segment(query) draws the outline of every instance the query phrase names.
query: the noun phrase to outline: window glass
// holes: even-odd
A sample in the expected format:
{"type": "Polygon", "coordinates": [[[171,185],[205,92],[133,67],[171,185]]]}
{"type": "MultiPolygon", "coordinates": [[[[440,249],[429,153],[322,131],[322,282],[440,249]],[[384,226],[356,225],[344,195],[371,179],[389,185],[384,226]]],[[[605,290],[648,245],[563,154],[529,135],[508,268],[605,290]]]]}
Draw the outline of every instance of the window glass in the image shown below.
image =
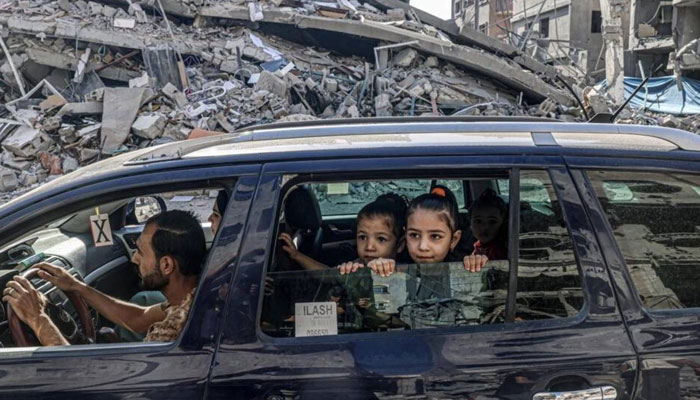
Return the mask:
{"type": "MultiPolygon", "coordinates": [[[[358,211],[375,199],[367,196],[355,202],[352,211],[354,229],[342,231],[336,220],[315,225],[309,223],[307,214],[298,215],[287,206],[305,197],[294,192],[312,191],[315,195],[328,190],[329,184],[308,182],[285,190],[284,212],[280,212],[278,239],[266,276],[266,285],[261,318],[261,330],[268,335],[278,337],[294,337],[494,324],[504,322],[510,267],[508,259],[508,203],[495,191],[474,200],[477,204],[467,218],[457,218],[458,233],[447,226],[450,219],[439,213],[433,222],[422,221],[430,216],[413,213],[399,235],[392,237],[394,216],[356,219],[358,211]],[[422,252],[421,239],[438,249],[441,236],[432,233],[442,228],[450,246],[441,256],[422,252]],[[480,272],[470,272],[465,266],[464,257],[486,256],[488,260],[480,272]],[[395,271],[388,276],[377,272],[377,258],[392,260],[395,271]],[[346,268],[356,262],[356,271],[343,274],[337,267],[344,264],[346,268]],[[383,255],[374,250],[383,246],[387,251],[383,255]]],[[[520,190],[528,194],[522,204],[516,321],[571,317],[580,311],[583,301],[580,280],[569,236],[551,183],[546,172],[525,172],[520,190]]],[[[372,188],[373,193],[411,193],[410,200],[426,192],[432,182],[454,188],[456,198],[464,198],[464,188],[471,188],[470,180],[479,181],[475,186],[497,187],[498,178],[480,178],[462,179],[415,179],[347,182],[347,188],[372,188]],[[418,191],[415,182],[419,182],[425,189],[418,191]]],[[[328,203],[324,212],[330,215],[348,215],[347,203],[328,203]]]]}
{"type": "Polygon", "coordinates": [[[516,320],[568,317],[576,315],[583,306],[583,296],[581,281],[574,255],[572,242],[561,211],[551,180],[545,171],[523,171],[520,180],[520,223],[517,304],[516,320]]]}
{"type": "Polygon", "coordinates": [[[310,187],[317,199],[323,216],[344,215],[357,214],[365,204],[382,194],[391,192],[413,198],[428,191],[430,187],[431,181],[422,179],[414,180],[390,181],[354,181],[319,183],[310,184],[310,187]]]}
{"type": "MultiPolygon", "coordinates": [[[[35,227],[0,250],[0,288],[4,288],[16,273],[30,273],[33,265],[43,262],[65,270],[78,280],[110,297],[145,307],[163,303],[168,300],[164,294],[171,282],[152,270],[157,261],[153,240],[139,240],[147,219],[160,213],[175,210],[190,211],[191,216],[180,214],[162,221],[161,243],[182,238],[181,246],[164,250],[164,255],[171,255],[183,261],[176,275],[199,276],[206,254],[201,244],[206,245],[215,234],[211,214],[221,188],[201,186],[186,190],[127,197],[130,193],[120,193],[121,198],[108,202],[104,201],[76,210],[67,205],[64,215],[57,216],[55,220],[35,227]],[[88,263],[76,253],[96,254],[88,263]],[[205,243],[200,242],[202,232],[205,243]]],[[[64,292],[35,275],[27,275],[33,287],[50,301],[45,311],[66,342],[53,340],[59,335],[51,335],[52,327],[44,328],[35,341],[31,335],[27,342],[11,330],[6,320],[0,328],[0,341],[6,347],[37,344],[45,345],[134,342],[175,340],[184,328],[186,318],[170,318],[160,321],[148,321],[147,331],[133,332],[128,320],[119,322],[113,308],[99,315],[88,301],[87,305],[71,303],[64,292]],[[94,343],[90,336],[93,332],[97,332],[94,343]]],[[[193,297],[185,293],[183,302],[175,306],[167,314],[187,316],[193,297]]],[[[227,202],[224,198],[218,203],[225,208],[227,202]]]]}
{"type": "MultiPolygon", "coordinates": [[[[421,179],[401,180],[366,182],[354,181],[346,182],[313,183],[310,187],[317,199],[323,216],[330,216],[355,214],[370,200],[389,192],[405,196],[410,199],[427,192],[431,186],[431,180],[421,179]]],[[[440,179],[437,184],[444,185],[454,192],[459,208],[464,208],[464,191],[461,180],[440,179]]]]}
{"type": "Polygon", "coordinates": [[[700,177],[688,174],[608,171],[588,171],[590,180],[606,215],[633,281],[644,305],[651,309],[666,309],[700,307],[700,295],[695,284],[700,277],[700,196],[696,188],[700,185],[700,177]]]}

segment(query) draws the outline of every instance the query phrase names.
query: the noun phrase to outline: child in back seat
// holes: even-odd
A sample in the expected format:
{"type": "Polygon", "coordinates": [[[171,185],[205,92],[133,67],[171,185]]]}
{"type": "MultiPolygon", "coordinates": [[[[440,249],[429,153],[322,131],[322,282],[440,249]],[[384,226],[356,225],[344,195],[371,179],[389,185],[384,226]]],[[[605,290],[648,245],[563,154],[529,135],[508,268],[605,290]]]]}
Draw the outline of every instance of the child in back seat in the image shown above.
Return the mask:
{"type": "MultiPolygon", "coordinates": [[[[357,219],[356,246],[359,259],[343,263],[338,267],[351,268],[354,264],[357,268],[364,266],[377,259],[386,258],[394,258],[403,248],[404,244],[403,240],[405,223],[405,215],[407,207],[407,201],[399,195],[390,193],[378,196],[375,200],[362,208],[358,214],[357,219]]],[[[287,253],[290,258],[307,270],[325,270],[328,266],[298,251],[290,235],[286,233],[281,233],[279,238],[283,243],[282,249],[287,253]]]]}
{"type": "Polygon", "coordinates": [[[474,244],[474,252],[471,254],[475,256],[479,255],[483,256],[490,260],[503,260],[507,259],[507,221],[508,207],[503,199],[498,196],[492,189],[486,189],[475,201],[471,206],[469,214],[472,233],[477,240],[474,244]]]}
{"type": "MultiPolygon", "coordinates": [[[[407,203],[404,197],[391,193],[378,196],[376,200],[362,207],[357,217],[356,247],[358,258],[354,260],[343,263],[337,267],[340,273],[351,270],[356,271],[362,267],[372,265],[379,260],[394,259],[404,248],[404,234],[407,203]]],[[[378,318],[374,303],[373,283],[370,270],[363,268],[360,272],[340,279],[331,290],[330,299],[339,304],[339,318],[358,310],[365,320],[364,326],[374,328],[378,318]],[[347,314],[341,317],[340,313],[347,314]]],[[[282,248],[289,256],[306,270],[324,270],[328,268],[325,264],[311,258],[297,250],[290,235],[283,233],[278,238],[284,243],[282,248]]],[[[363,325],[356,318],[358,328],[363,325]]]]}
{"type": "MultiPolygon", "coordinates": [[[[457,261],[462,261],[466,270],[472,272],[478,272],[485,264],[488,258],[484,255],[474,253],[463,257],[455,252],[462,233],[458,225],[458,207],[454,196],[446,187],[436,186],[428,193],[419,196],[412,201],[407,211],[407,220],[405,240],[410,258],[417,264],[426,264],[457,261]]],[[[380,258],[366,264],[370,269],[381,276],[388,276],[394,273],[396,262],[394,258],[380,258]]],[[[344,264],[339,267],[341,274],[355,271],[363,265],[354,264],[350,266],[344,264]]]]}

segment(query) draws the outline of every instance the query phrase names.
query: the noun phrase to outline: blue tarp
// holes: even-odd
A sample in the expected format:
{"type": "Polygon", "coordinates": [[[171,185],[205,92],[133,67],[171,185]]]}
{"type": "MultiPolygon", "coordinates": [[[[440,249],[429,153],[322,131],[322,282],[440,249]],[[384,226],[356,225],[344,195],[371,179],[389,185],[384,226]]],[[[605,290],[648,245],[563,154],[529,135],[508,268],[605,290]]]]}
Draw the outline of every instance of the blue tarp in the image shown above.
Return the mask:
{"type": "MultiPolygon", "coordinates": [[[[630,102],[629,107],[638,109],[643,107],[651,111],[672,114],[700,114],[700,81],[688,78],[682,78],[683,91],[679,90],[676,82],[676,78],[672,76],[664,77],[652,78],[647,82],[648,94],[643,86],[630,102]]],[[[643,80],[642,78],[625,77],[624,81],[625,89],[625,98],[629,98],[636,87],[640,85],[643,80]]]]}

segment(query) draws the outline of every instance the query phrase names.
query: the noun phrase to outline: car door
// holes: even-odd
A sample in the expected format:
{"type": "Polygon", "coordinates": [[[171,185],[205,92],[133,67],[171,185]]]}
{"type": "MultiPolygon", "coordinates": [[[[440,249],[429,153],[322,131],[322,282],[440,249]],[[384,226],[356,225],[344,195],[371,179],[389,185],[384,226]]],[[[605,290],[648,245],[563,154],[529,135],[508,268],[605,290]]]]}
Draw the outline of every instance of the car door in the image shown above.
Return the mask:
{"type": "Polygon", "coordinates": [[[700,394],[700,302],[698,296],[698,279],[700,275],[700,234],[700,164],[695,156],[675,154],[674,160],[634,159],[615,159],[614,164],[606,159],[574,157],[567,160],[574,169],[573,175],[580,191],[585,197],[591,219],[599,238],[634,343],[639,353],[639,374],[635,399],[696,399],[700,394]]]}
{"type": "Polygon", "coordinates": [[[589,399],[630,399],[635,373],[635,353],[625,329],[601,252],[576,190],[560,156],[442,156],[293,162],[265,165],[255,197],[233,286],[234,295],[229,304],[208,391],[210,399],[401,398],[458,398],[549,399],[561,392],[589,399]],[[469,175],[504,177],[508,183],[499,195],[510,200],[510,229],[509,250],[505,276],[508,288],[522,287],[523,293],[509,290],[505,306],[505,323],[308,337],[272,337],[260,328],[266,301],[259,288],[265,285],[265,274],[271,267],[284,191],[296,179],[329,179],[336,183],[346,175],[348,180],[412,177],[437,177],[469,175]],[[583,300],[578,306],[556,311],[567,314],[561,318],[547,318],[545,310],[532,303],[529,310],[523,299],[537,291],[537,281],[573,276],[579,278],[579,288],[558,288],[553,297],[558,307],[568,302],[555,299],[580,292],[583,300]],[[563,247],[570,258],[564,267],[556,257],[541,257],[563,247]],[[566,222],[546,224],[537,212],[538,208],[566,222]],[[542,203],[537,181],[551,197],[542,203]],[[528,320],[527,316],[536,315],[542,317],[528,320]],[[527,199],[519,199],[527,191],[527,199]]]}
{"type": "Polygon", "coordinates": [[[25,219],[50,220],[64,210],[80,207],[103,198],[110,199],[147,194],[160,189],[171,190],[207,185],[212,182],[237,178],[217,237],[207,259],[188,318],[188,322],[179,338],[175,342],[126,343],[44,347],[8,347],[0,350],[0,398],[42,399],[57,398],[114,399],[131,398],[192,399],[203,398],[218,335],[221,311],[225,302],[250,204],[258,179],[259,165],[245,166],[192,167],[154,172],[148,166],[129,176],[100,180],[38,200],[25,213],[21,212],[6,217],[4,228],[13,229],[25,219]]]}

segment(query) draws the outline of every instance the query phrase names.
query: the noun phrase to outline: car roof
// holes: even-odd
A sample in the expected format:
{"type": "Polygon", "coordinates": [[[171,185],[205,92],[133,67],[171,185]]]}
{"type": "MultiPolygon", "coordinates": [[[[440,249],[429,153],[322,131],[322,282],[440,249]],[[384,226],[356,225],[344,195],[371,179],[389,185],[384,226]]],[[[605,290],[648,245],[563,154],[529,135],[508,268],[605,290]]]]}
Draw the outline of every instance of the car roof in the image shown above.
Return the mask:
{"type": "Polygon", "coordinates": [[[567,123],[546,119],[522,117],[515,118],[423,117],[403,118],[374,118],[339,120],[324,120],[262,125],[243,129],[230,134],[189,141],[178,142],[142,153],[128,161],[126,165],[149,163],[182,158],[231,157],[258,154],[260,161],[273,160],[278,157],[289,158],[289,152],[321,153],[328,150],[345,150],[376,147],[388,148],[397,147],[409,148],[444,147],[534,147],[583,148],[607,150],[629,150],[666,152],[671,150],[700,151],[700,137],[692,133],[670,128],[632,125],[578,123],[567,123]]]}

